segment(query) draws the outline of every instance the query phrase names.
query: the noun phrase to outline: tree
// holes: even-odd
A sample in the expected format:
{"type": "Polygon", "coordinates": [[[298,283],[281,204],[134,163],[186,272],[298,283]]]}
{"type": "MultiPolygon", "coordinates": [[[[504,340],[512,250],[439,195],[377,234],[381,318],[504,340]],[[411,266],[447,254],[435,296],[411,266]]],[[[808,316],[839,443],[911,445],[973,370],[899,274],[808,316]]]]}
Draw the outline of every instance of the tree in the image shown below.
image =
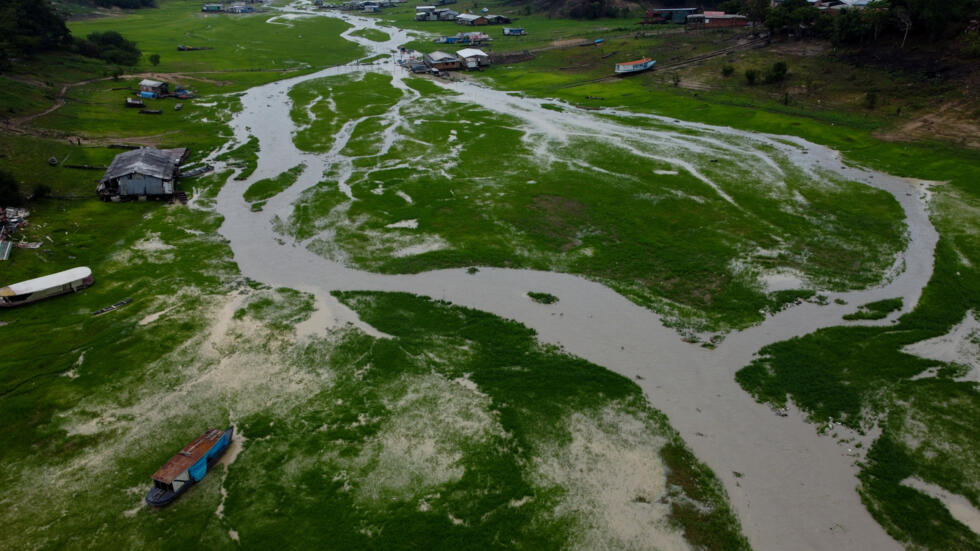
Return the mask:
{"type": "Polygon", "coordinates": [[[45,184],[38,184],[34,186],[31,197],[32,200],[37,200],[44,199],[50,197],[52,191],[51,187],[45,184]]]}
{"type": "Polygon", "coordinates": [[[83,55],[100,58],[114,64],[132,66],[137,64],[142,54],[135,43],[126,39],[116,31],[106,31],[101,33],[97,32],[89,34],[84,41],[79,44],[78,49],[83,55]]]}
{"type": "Polygon", "coordinates": [[[745,13],[746,9],[745,3],[741,0],[727,0],[719,5],[718,9],[726,13],[731,14],[745,13]]]}
{"type": "Polygon", "coordinates": [[[900,48],[904,48],[909,32],[912,27],[912,19],[907,9],[898,8],[895,13],[897,18],[904,30],[904,36],[900,48]]]}
{"type": "Polygon", "coordinates": [[[47,2],[40,0],[1,0],[0,5],[0,50],[5,52],[5,57],[12,53],[31,54],[60,48],[70,44],[71,38],[70,32],[63,21],[50,7],[47,2]]]}
{"type": "Polygon", "coordinates": [[[873,38],[876,42],[883,27],[887,22],[891,16],[890,11],[890,5],[888,0],[871,0],[866,6],[862,14],[870,24],[873,30],[873,38]]]}
{"type": "Polygon", "coordinates": [[[148,57],[150,63],[155,67],[160,63],[160,55],[158,54],[153,54],[148,57]]]}
{"type": "Polygon", "coordinates": [[[761,22],[765,21],[766,14],[770,4],[769,0],[747,0],[745,10],[750,20],[757,22],[761,22]]]}
{"type": "Polygon", "coordinates": [[[785,61],[780,61],[773,64],[771,68],[767,70],[763,80],[768,84],[782,82],[785,78],[788,71],[788,66],[785,61]]]}
{"type": "Polygon", "coordinates": [[[758,78],[758,71],[754,69],[749,69],[745,71],[745,77],[749,85],[754,86],[758,78]]]}
{"type": "Polygon", "coordinates": [[[0,206],[18,206],[22,204],[23,200],[16,180],[13,175],[5,171],[0,170],[0,206]]]}

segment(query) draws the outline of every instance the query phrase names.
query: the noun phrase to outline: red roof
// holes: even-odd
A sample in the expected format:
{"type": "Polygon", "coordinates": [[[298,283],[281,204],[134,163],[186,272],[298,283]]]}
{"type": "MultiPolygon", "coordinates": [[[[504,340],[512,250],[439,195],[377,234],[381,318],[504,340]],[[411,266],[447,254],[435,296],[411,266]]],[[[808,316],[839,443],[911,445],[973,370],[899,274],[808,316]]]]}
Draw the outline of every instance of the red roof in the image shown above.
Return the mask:
{"type": "Polygon", "coordinates": [[[628,66],[642,64],[643,64],[648,62],[652,60],[649,58],[645,58],[638,60],[629,62],[625,62],[617,63],[617,65],[624,66],[628,66]]]}
{"type": "Polygon", "coordinates": [[[225,431],[218,429],[208,429],[174,456],[151,477],[163,483],[168,484],[202,458],[220,439],[225,431]]]}

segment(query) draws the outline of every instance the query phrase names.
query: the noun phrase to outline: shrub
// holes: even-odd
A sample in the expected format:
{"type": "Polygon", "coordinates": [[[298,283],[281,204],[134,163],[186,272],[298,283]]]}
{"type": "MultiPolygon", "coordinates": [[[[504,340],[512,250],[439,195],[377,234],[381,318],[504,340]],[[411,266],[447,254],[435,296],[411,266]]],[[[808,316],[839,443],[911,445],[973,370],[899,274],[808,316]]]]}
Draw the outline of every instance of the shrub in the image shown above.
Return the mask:
{"type": "Polygon", "coordinates": [[[756,69],[749,69],[745,71],[745,76],[746,80],[750,86],[755,85],[758,79],[759,73],[756,69]]]}
{"type": "Polygon", "coordinates": [[[18,206],[22,204],[23,200],[17,182],[13,175],[5,171],[0,171],[0,206],[18,206]]]}
{"type": "Polygon", "coordinates": [[[764,81],[768,84],[782,82],[785,78],[788,71],[788,67],[786,63],[782,61],[780,61],[773,64],[771,68],[766,72],[764,81]]]}
{"type": "Polygon", "coordinates": [[[76,47],[79,53],[88,57],[99,58],[114,64],[131,66],[136,65],[142,54],[135,43],[126,39],[117,32],[113,31],[90,33],[85,40],[76,40],[76,47]]]}
{"type": "Polygon", "coordinates": [[[863,105],[866,109],[873,110],[877,107],[878,100],[877,97],[877,92],[870,91],[865,94],[863,105]]]}
{"type": "Polygon", "coordinates": [[[38,184],[33,187],[31,198],[34,200],[44,199],[50,197],[52,191],[51,187],[45,184],[38,184]]]}
{"type": "Polygon", "coordinates": [[[730,65],[731,64],[727,64],[722,67],[722,68],[721,72],[723,76],[728,77],[732,76],[734,74],[735,70],[734,66],[730,65]]]}

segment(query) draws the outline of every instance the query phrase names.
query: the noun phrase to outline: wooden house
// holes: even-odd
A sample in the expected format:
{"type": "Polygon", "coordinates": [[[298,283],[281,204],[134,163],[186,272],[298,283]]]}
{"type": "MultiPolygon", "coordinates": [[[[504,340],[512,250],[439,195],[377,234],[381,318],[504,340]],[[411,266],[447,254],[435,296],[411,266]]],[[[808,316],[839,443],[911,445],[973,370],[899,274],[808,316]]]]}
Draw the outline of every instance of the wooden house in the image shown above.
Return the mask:
{"type": "Polygon", "coordinates": [[[167,83],[162,82],[150,79],[142,79],[139,84],[140,96],[144,98],[157,98],[165,95],[169,93],[169,88],[167,83]]]}
{"type": "Polygon", "coordinates": [[[125,152],[116,156],[105,173],[97,187],[97,192],[103,200],[116,200],[172,197],[175,191],[175,183],[179,175],[179,166],[187,156],[188,150],[184,148],[162,150],[146,147],[125,152]]]}
{"type": "Polygon", "coordinates": [[[463,66],[468,69],[477,69],[481,67],[490,65],[490,56],[481,50],[473,48],[466,48],[461,50],[457,51],[457,55],[461,61],[463,66]]]}
{"type": "Polygon", "coordinates": [[[439,51],[435,51],[424,56],[423,59],[426,65],[431,68],[441,70],[453,70],[461,68],[461,62],[459,58],[454,55],[439,51]]]}
{"type": "Polygon", "coordinates": [[[489,24],[487,18],[481,15],[469,14],[461,14],[456,17],[456,22],[461,25],[480,26],[489,24]]]}

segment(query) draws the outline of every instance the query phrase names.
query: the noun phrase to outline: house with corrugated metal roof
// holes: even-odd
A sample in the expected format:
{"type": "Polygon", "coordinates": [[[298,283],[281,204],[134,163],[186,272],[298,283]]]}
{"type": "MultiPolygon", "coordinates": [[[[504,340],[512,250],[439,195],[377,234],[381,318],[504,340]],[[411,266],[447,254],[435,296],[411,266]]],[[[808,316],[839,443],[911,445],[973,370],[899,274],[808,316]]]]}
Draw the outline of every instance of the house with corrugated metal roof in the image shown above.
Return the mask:
{"type": "Polygon", "coordinates": [[[440,70],[450,70],[459,69],[461,66],[461,61],[457,56],[441,51],[436,51],[424,55],[423,60],[428,67],[440,70]]]}
{"type": "Polygon", "coordinates": [[[456,21],[458,24],[475,26],[486,25],[488,24],[488,20],[484,16],[473,14],[461,14],[456,17],[456,21]]]}
{"type": "Polygon", "coordinates": [[[168,84],[160,81],[149,79],[142,79],[139,84],[140,96],[146,98],[156,98],[165,95],[169,93],[169,88],[168,84]]]}
{"type": "Polygon", "coordinates": [[[97,186],[97,193],[105,200],[116,200],[172,197],[175,192],[175,184],[179,174],[179,165],[187,158],[188,150],[184,148],[161,150],[150,147],[146,147],[121,153],[115,157],[97,186]]]}
{"type": "Polygon", "coordinates": [[[488,54],[481,50],[474,48],[466,48],[461,50],[457,51],[457,55],[461,61],[463,66],[468,69],[476,69],[480,67],[490,65],[490,59],[488,54]]]}

